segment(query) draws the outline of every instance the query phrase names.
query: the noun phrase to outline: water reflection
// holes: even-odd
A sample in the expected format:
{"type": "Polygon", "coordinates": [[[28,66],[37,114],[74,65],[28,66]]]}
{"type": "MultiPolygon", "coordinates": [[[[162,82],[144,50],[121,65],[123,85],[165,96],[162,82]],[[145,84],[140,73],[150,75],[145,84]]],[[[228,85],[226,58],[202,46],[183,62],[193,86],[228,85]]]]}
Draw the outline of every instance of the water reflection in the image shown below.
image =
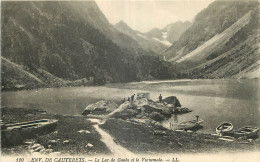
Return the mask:
{"type": "Polygon", "coordinates": [[[174,123],[178,123],[178,115],[175,114],[174,113],[173,118],[174,123]]]}

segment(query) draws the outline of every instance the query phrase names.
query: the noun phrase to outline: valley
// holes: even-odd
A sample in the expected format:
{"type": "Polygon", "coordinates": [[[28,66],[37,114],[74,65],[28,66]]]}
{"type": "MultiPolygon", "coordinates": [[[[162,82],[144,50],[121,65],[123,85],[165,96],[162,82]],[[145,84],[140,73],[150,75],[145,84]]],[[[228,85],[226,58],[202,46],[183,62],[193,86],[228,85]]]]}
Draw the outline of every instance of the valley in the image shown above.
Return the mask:
{"type": "Polygon", "coordinates": [[[179,21],[171,23],[160,29],[156,28],[146,32],[141,32],[133,29],[122,20],[114,25],[110,24],[95,2],[85,2],[4,2],[2,16],[3,21],[2,66],[2,90],[12,90],[45,87],[83,86],[102,85],[108,83],[129,82],[133,81],[152,80],[194,78],[259,78],[259,73],[259,6],[256,1],[215,1],[196,15],[193,23],[179,21]]]}
{"type": "MultiPolygon", "coordinates": [[[[1,1],[1,142],[1,153],[4,158],[19,156],[81,156],[87,161],[96,156],[113,157],[127,158],[148,155],[142,161],[156,161],[157,156],[174,156],[171,162],[180,157],[181,161],[195,161],[206,155],[205,161],[214,157],[219,160],[246,161],[248,157],[257,159],[260,150],[259,127],[259,113],[260,41],[260,27],[259,23],[260,3],[256,0],[174,1],[103,1],[88,1],[1,1]]],[[[59,158],[61,160],[74,158],[59,158]]]]}

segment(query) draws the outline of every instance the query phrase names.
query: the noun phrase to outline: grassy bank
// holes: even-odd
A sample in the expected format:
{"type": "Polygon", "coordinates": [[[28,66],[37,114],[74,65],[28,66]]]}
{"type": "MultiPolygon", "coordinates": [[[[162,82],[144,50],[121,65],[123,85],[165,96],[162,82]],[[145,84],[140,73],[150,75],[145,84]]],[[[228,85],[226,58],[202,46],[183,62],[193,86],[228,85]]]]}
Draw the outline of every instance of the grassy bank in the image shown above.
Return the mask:
{"type": "MultiPolygon", "coordinates": [[[[50,114],[45,113],[41,111],[29,109],[17,108],[2,108],[1,119],[5,122],[11,122],[11,123],[41,119],[55,119],[59,120],[58,125],[55,132],[50,133],[45,135],[39,136],[35,139],[31,140],[47,149],[51,149],[55,152],[59,152],[62,154],[85,154],[89,155],[100,154],[109,154],[110,152],[104,143],[100,141],[101,136],[97,133],[93,127],[91,122],[84,117],[80,116],[69,116],[50,114]],[[80,130],[87,130],[87,133],[83,132],[79,133],[80,130]]],[[[2,146],[1,150],[3,154],[11,154],[30,153],[30,147],[24,143],[18,146],[6,147],[2,146]]]]}
{"type": "Polygon", "coordinates": [[[198,152],[215,152],[226,151],[228,152],[233,151],[256,150],[260,150],[260,143],[259,139],[249,142],[245,140],[236,140],[232,142],[224,141],[220,140],[219,137],[207,134],[202,134],[187,132],[183,132],[171,131],[159,126],[148,126],[144,124],[133,123],[118,119],[110,119],[104,124],[100,126],[102,128],[112,135],[117,143],[135,153],[165,153],[198,152]]]}

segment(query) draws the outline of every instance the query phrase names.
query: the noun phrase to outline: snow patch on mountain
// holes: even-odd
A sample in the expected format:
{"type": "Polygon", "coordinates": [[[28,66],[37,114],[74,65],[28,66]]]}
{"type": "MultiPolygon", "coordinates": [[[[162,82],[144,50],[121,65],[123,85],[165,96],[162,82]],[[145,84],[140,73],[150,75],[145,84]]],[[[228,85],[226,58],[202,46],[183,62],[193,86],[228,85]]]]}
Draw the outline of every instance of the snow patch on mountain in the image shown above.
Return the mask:
{"type": "Polygon", "coordinates": [[[169,41],[165,40],[160,40],[157,38],[153,38],[153,40],[155,40],[169,47],[172,45],[169,41]]]}
{"type": "Polygon", "coordinates": [[[162,32],[162,37],[163,39],[167,39],[168,37],[168,33],[166,32],[162,32]]]}
{"type": "Polygon", "coordinates": [[[149,40],[145,35],[138,33],[137,34],[138,36],[143,38],[147,40],[149,40]]]}

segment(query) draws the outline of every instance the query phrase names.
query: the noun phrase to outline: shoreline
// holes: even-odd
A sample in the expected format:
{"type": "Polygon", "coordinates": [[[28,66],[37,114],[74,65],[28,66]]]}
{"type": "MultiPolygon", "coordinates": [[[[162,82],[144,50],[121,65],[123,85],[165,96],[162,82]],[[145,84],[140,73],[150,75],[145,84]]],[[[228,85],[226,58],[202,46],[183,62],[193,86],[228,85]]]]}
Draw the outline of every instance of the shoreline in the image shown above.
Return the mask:
{"type": "MultiPolygon", "coordinates": [[[[258,139],[249,141],[247,140],[236,140],[231,142],[219,140],[219,137],[208,134],[203,134],[187,132],[181,132],[168,130],[160,126],[154,126],[132,122],[120,119],[110,118],[104,123],[99,125],[102,130],[111,135],[114,139],[115,143],[125,148],[134,153],[140,154],[167,153],[205,153],[220,152],[224,151],[230,153],[235,153],[243,151],[260,151],[260,140],[258,139]],[[161,134],[156,134],[153,132],[160,132],[164,132],[161,134]]],[[[58,119],[59,123],[56,131],[45,135],[39,136],[35,139],[28,140],[39,144],[46,149],[53,149],[52,153],[76,155],[80,154],[95,155],[111,155],[110,151],[102,141],[100,134],[95,130],[93,126],[95,124],[86,119],[88,118],[83,116],[61,115],[50,114],[33,110],[21,108],[3,108],[5,109],[2,113],[1,119],[5,122],[19,122],[40,119],[47,118],[54,119],[58,119]],[[86,133],[78,133],[82,130],[88,132],[86,133]]],[[[9,147],[2,147],[2,155],[24,154],[26,153],[31,154],[33,153],[29,145],[24,143],[20,145],[9,147]]]]}
{"type": "MultiPolygon", "coordinates": [[[[224,79],[218,78],[211,78],[213,79],[205,78],[182,78],[178,79],[156,80],[144,80],[140,81],[124,82],[106,83],[105,84],[97,85],[91,84],[93,85],[86,85],[82,84],[74,85],[54,86],[46,85],[32,88],[28,88],[24,87],[24,86],[20,88],[16,88],[15,86],[11,88],[2,88],[1,91],[4,92],[16,91],[33,90],[43,89],[52,88],[57,88],[80,87],[98,87],[107,86],[115,84],[149,84],[160,83],[177,82],[195,81],[206,80],[258,80],[259,78],[223,78],[224,79]]],[[[74,82],[72,81],[71,81],[69,82],[74,82]]]]}
{"type": "Polygon", "coordinates": [[[140,152],[145,153],[180,153],[204,153],[219,152],[223,151],[233,153],[241,151],[251,150],[251,151],[255,149],[259,151],[260,149],[260,143],[259,139],[249,142],[246,140],[239,140],[237,139],[232,142],[224,141],[219,139],[220,137],[209,134],[204,134],[193,132],[182,132],[169,130],[161,126],[153,127],[142,124],[138,124],[116,119],[110,119],[104,124],[100,126],[110,133],[120,145],[128,148],[132,151],[138,153],[140,152]],[[155,132],[163,132],[160,134],[155,134],[155,132]]]}

